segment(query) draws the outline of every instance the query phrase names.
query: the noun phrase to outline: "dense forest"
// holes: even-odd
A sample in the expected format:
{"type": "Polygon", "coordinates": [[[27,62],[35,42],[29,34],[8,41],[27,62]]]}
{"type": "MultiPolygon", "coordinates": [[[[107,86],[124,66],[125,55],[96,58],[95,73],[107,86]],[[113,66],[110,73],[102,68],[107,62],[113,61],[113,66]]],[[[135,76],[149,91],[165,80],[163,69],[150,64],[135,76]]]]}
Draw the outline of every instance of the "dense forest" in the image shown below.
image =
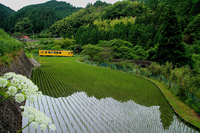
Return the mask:
{"type": "Polygon", "coordinates": [[[34,31],[35,33],[39,33],[44,30],[48,29],[53,23],[67,16],[68,16],[82,8],[76,7],[78,8],[74,7],[68,3],[60,1],[52,0],[42,4],[31,5],[24,7],[8,17],[8,18],[3,20],[2,25],[3,29],[7,32],[9,33],[20,32],[31,33],[34,31]],[[26,28],[22,27],[26,24],[26,28]]]}
{"type": "Polygon", "coordinates": [[[2,27],[2,23],[6,23],[4,21],[6,20],[8,16],[13,15],[11,14],[15,13],[15,11],[11,9],[10,8],[5,6],[0,3],[0,29],[2,27]]]}
{"type": "Polygon", "coordinates": [[[135,59],[156,61],[163,64],[168,61],[173,63],[173,65],[178,67],[188,65],[193,68],[195,65],[193,60],[199,60],[200,41],[199,28],[200,30],[199,19],[200,8],[196,8],[200,5],[200,1],[194,0],[187,0],[183,1],[177,0],[149,0],[148,2],[136,1],[119,1],[112,5],[105,4],[105,2],[97,1],[94,5],[88,4],[86,8],[79,11],[57,22],[50,27],[50,31],[63,37],[75,39],[76,43],[82,46],[84,45],[91,44],[98,46],[108,47],[113,51],[112,58],[135,59]],[[121,43],[123,41],[127,41],[132,44],[127,46],[125,42],[121,43]]]}

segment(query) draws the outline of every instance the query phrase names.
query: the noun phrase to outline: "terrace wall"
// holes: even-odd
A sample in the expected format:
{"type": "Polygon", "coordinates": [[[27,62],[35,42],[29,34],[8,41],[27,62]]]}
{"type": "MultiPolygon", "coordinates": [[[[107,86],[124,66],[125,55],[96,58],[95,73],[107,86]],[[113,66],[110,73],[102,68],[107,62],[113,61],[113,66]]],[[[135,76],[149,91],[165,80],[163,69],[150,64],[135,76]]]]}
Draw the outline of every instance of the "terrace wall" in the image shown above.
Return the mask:
{"type": "MultiPolygon", "coordinates": [[[[20,129],[22,128],[22,120],[21,111],[22,111],[19,107],[25,104],[25,102],[24,102],[21,104],[18,103],[11,99],[8,99],[1,103],[0,104],[0,132],[16,132],[20,129]]],[[[0,75],[2,75],[5,73],[10,72],[14,72],[18,74],[21,74],[27,77],[28,78],[32,77],[31,76],[32,67],[30,62],[23,50],[19,52],[18,56],[14,58],[12,62],[11,61],[10,66],[8,66],[0,65],[0,75]]],[[[0,100],[2,100],[4,96],[0,96],[0,100]]]]}

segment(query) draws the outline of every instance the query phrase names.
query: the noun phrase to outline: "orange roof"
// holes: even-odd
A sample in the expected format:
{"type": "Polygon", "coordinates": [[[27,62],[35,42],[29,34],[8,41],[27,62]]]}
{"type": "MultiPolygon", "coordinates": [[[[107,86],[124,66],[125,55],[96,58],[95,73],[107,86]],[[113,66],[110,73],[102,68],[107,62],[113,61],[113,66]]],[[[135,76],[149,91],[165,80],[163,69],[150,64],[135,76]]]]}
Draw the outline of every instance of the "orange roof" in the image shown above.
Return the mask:
{"type": "Polygon", "coordinates": [[[20,37],[25,39],[26,38],[31,38],[27,36],[25,36],[20,37]]]}

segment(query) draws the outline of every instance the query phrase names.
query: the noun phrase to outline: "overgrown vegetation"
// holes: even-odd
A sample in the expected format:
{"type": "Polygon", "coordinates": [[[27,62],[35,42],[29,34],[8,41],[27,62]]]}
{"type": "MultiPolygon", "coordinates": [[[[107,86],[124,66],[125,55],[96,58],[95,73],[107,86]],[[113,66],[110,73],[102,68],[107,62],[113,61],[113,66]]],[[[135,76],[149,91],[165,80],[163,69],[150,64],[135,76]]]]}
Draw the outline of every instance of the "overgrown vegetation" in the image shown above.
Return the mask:
{"type": "Polygon", "coordinates": [[[3,29],[0,29],[0,59],[1,63],[8,64],[9,66],[11,59],[12,61],[12,58],[16,56],[18,51],[23,48],[24,44],[16,39],[15,39],[11,37],[5,32],[4,31],[3,29]]]}

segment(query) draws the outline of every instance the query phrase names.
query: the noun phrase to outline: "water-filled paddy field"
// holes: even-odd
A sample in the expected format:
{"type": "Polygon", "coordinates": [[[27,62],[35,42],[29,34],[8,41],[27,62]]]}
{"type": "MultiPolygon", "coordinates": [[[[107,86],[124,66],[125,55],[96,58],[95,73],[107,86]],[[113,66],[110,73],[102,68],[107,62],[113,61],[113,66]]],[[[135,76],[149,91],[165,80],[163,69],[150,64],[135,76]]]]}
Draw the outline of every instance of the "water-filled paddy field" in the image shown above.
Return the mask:
{"type": "MultiPolygon", "coordinates": [[[[97,132],[99,133],[103,132],[107,133],[109,132],[113,133],[117,132],[122,133],[160,133],[164,132],[175,133],[179,132],[184,133],[198,132],[189,125],[189,124],[182,121],[175,114],[163,95],[157,87],[157,86],[149,81],[142,78],[117,71],[75,62],[80,57],[63,58],[65,57],[37,57],[37,59],[42,66],[32,71],[32,79],[34,83],[38,85],[39,89],[43,92],[44,96],[32,105],[26,102],[26,106],[31,105],[43,112],[53,120],[53,122],[56,126],[58,133],[62,132],[79,133],[93,133],[97,132]]],[[[22,132],[40,132],[40,129],[34,130],[31,125],[22,132]]],[[[28,122],[25,117],[23,120],[23,126],[25,126],[28,122]]],[[[51,132],[48,128],[45,132],[51,132]]]]}

